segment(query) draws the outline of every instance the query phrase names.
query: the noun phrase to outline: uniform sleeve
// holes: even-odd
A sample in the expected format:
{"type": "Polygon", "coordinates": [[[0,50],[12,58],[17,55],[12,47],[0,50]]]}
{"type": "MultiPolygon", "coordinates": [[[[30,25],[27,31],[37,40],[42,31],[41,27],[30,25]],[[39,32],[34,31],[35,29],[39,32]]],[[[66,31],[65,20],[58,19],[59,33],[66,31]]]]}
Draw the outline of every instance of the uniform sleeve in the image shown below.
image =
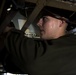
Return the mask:
{"type": "Polygon", "coordinates": [[[25,64],[26,65],[31,63],[35,60],[37,60],[35,59],[41,56],[42,56],[45,51],[45,50],[44,46],[43,48],[44,44],[42,46],[42,42],[36,39],[30,38],[25,37],[23,32],[22,32],[18,30],[14,30],[16,29],[13,30],[10,32],[8,34],[5,41],[6,49],[7,47],[8,52],[10,55],[13,61],[18,64],[19,62],[19,66],[23,66],[22,67],[24,66],[20,64],[25,64]]]}
{"type": "Polygon", "coordinates": [[[6,47],[11,58],[12,62],[14,62],[17,67],[23,72],[26,73],[26,72],[30,74],[31,75],[53,75],[51,74],[56,75],[68,75],[68,74],[72,75],[76,75],[76,52],[75,47],[76,49],[75,43],[74,45],[71,41],[70,45],[68,41],[66,41],[62,40],[64,41],[62,44],[61,39],[54,42],[54,43],[56,42],[57,44],[53,46],[47,45],[46,41],[37,39],[29,38],[25,37],[23,32],[22,32],[18,30],[11,30],[13,31],[9,32],[6,38],[5,43],[6,47]]]}

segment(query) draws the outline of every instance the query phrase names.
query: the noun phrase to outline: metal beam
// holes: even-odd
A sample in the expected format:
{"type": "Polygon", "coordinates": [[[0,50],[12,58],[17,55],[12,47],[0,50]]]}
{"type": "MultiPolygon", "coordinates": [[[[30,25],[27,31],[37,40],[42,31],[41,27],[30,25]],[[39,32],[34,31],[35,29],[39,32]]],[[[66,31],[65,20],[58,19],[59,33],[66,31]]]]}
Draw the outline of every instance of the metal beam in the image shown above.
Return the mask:
{"type": "Polygon", "coordinates": [[[72,11],[76,11],[76,5],[71,4],[59,1],[55,0],[47,0],[47,2],[46,6],[49,6],[58,8],[68,10],[72,11]]]}
{"type": "MultiPolygon", "coordinates": [[[[76,5],[72,5],[68,3],[63,2],[56,0],[46,0],[46,6],[54,7],[63,9],[72,11],[76,11],[76,5]]],[[[25,0],[26,2],[37,3],[37,0],[25,0]]]]}
{"type": "Polygon", "coordinates": [[[46,0],[38,0],[38,1],[35,8],[28,19],[24,25],[21,30],[24,32],[28,27],[35,19],[44,6],[45,6],[46,0]]]}
{"type": "Polygon", "coordinates": [[[1,16],[4,6],[4,5],[6,1],[7,0],[3,0],[0,8],[0,16],[1,16]]]}

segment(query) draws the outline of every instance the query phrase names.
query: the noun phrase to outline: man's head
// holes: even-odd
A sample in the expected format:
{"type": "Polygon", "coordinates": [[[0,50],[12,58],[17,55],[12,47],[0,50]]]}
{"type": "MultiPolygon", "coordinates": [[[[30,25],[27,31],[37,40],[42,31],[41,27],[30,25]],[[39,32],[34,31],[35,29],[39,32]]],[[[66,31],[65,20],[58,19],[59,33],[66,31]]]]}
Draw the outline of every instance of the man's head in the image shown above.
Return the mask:
{"type": "Polygon", "coordinates": [[[67,24],[66,20],[68,20],[66,18],[53,15],[48,16],[47,14],[46,16],[44,16],[41,18],[40,19],[37,24],[39,26],[40,30],[40,34],[41,38],[46,39],[55,39],[60,37],[61,36],[65,35],[67,26],[67,24]]]}

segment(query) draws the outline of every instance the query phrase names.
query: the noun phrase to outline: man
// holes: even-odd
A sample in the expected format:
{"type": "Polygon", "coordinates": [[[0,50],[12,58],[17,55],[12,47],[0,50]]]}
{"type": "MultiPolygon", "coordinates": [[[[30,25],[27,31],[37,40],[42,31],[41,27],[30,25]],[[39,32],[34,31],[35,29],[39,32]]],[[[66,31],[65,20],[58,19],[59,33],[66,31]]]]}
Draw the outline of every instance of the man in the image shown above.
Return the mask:
{"type": "Polygon", "coordinates": [[[55,39],[60,37],[66,34],[66,30],[67,24],[64,18],[63,17],[58,19],[50,16],[44,16],[43,19],[42,17],[38,23],[38,25],[40,28],[41,33],[40,31],[41,35],[41,38],[46,39],[55,39]]]}
{"type": "Polygon", "coordinates": [[[37,25],[39,26],[40,30],[40,35],[42,39],[40,39],[28,38],[24,36],[24,33],[19,30],[13,29],[9,31],[7,35],[5,41],[5,46],[7,50],[7,55],[6,59],[8,59],[10,56],[11,61],[23,72],[21,73],[28,73],[30,75],[75,75],[76,73],[76,36],[72,34],[72,35],[67,34],[66,30],[68,23],[67,24],[68,20],[65,17],[61,16],[51,13],[50,15],[46,15],[41,18],[38,22],[37,25]]]}

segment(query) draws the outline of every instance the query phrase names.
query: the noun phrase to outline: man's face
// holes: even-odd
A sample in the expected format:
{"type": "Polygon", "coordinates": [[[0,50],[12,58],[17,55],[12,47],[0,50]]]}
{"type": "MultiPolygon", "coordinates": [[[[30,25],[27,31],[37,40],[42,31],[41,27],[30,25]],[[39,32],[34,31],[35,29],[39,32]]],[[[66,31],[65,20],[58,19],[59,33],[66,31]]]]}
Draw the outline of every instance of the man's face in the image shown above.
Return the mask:
{"type": "Polygon", "coordinates": [[[45,16],[42,18],[40,18],[39,22],[36,24],[39,26],[40,30],[40,34],[41,38],[46,39],[53,39],[54,37],[55,35],[56,37],[56,34],[59,28],[60,22],[59,24],[60,20],[49,16],[45,16]]]}

